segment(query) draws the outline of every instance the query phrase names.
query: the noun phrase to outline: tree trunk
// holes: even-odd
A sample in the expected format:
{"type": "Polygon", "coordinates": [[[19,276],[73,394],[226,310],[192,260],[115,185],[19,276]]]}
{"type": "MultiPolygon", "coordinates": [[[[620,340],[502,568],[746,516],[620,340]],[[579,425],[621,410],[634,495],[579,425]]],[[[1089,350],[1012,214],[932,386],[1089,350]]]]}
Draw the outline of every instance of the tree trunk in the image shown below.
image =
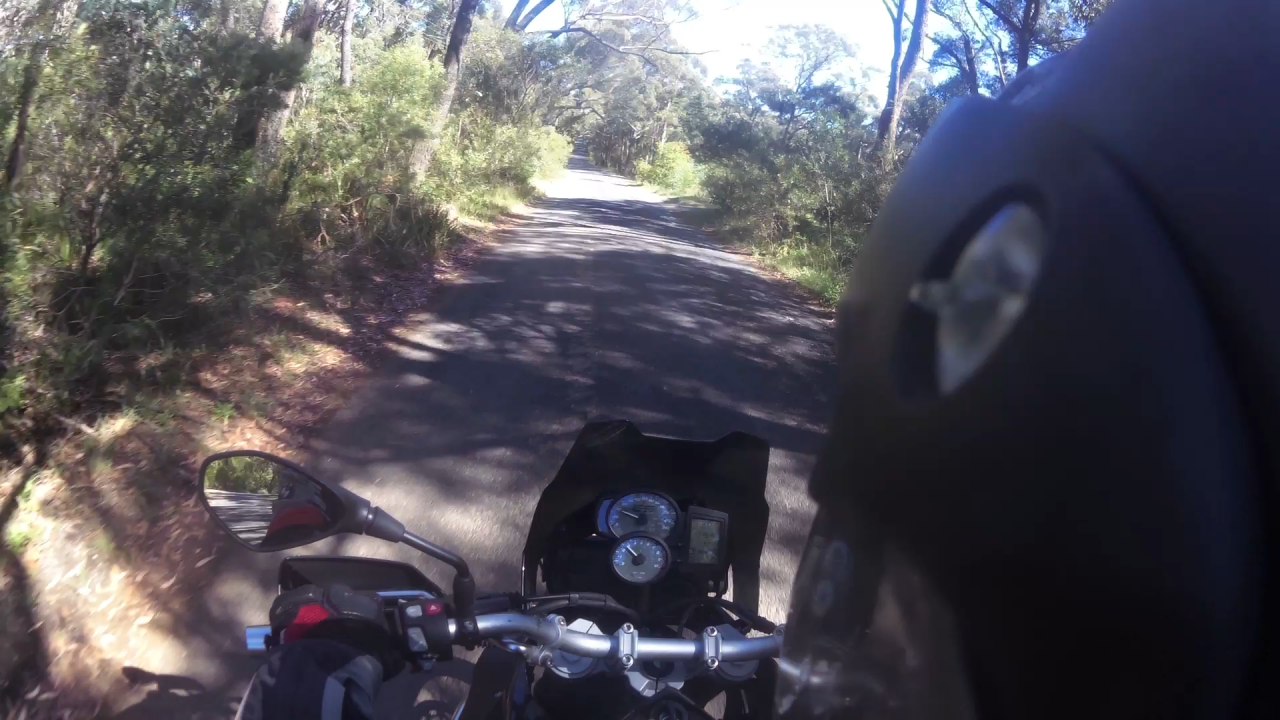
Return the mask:
{"type": "Polygon", "coordinates": [[[410,159],[410,172],[415,180],[424,179],[429,170],[431,162],[439,143],[440,136],[447,121],[458,83],[465,46],[471,33],[473,17],[480,0],[462,0],[450,34],[450,38],[444,57],[445,83],[428,135],[417,142],[410,159]]]}
{"type": "Polygon", "coordinates": [[[1017,71],[1020,73],[1028,67],[1032,46],[1036,39],[1043,0],[1024,0],[1023,12],[1017,38],[1017,71]]]}
{"type": "Polygon", "coordinates": [[[976,53],[971,39],[966,33],[962,37],[965,56],[963,60],[964,65],[963,74],[966,85],[971,95],[981,95],[981,89],[978,70],[976,53]]]}
{"type": "Polygon", "coordinates": [[[258,39],[265,42],[278,42],[283,32],[285,16],[288,6],[288,0],[266,0],[258,28],[258,39]]]}
{"type": "Polygon", "coordinates": [[[356,0],[346,0],[346,10],[342,29],[341,40],[340,85],[344,87],[351,87],[353,80],[352,36],[354,27],[356,0]]]}
{"type": "Polygon", "coordinates": [[[7,158],[4,177],[4,189],[12,193],[21,177],[26,163],[26,143],[31,110],[39,83],[40,74],[46,55],[47,47],[42,41],[32,47],[23,75],[23,81],[19,91],[17,121],[14,135],[7,158]]]}
{"type": "MultiPolygon", "coordinates": [[[[7,153],[2,186],[5,191],[13,191],[21,178],[26,165],[28,137],[31,110],[35,102],[41,74],[50,50],[51,38],[66,29],[64,19],[69,9],[67,3],[56,0],[41,0],[29,19],[24,30],[34,38],[28,54],[27,63],[23,70],[23,77],[18,94],[16,124],[13,139],[7,153]]],[[[4,119],[6,127],[10,118],[4,119]]]]}
{"type": "Polygon", "coordinates": [[[522,19],[517,24],[515,28],[518,32],[524,32],[533,21],[548,7],[555,2],[552,0],[539,0],[538,4],[528,11],[522,19]]]}
{"type": "Polygon", "coordinates": [[[1032,42],[1031,33],[1024,30],[1015,36],[1016,48],[1016,72],[1020,73],[1028,68],[1032,42]]]}
{"type": "MultiPolygon", "coordinates": [[[[259,162],[268,168],[275,163],[296,96],[299,83],[295,82],[280,93],[281,106],[269,113],[260,122],[256,146],[259,162]]],[[[300,48],[304,60],[303,65],[304,69],[313,47],[314,39],[321,17],[322,5],[320,0],[306,0],[293,35],[291,42],[300,48]]]]}
{"type": "Polygon", "coordinates": [[[235,28],[235,19],[234,4],[235,0],[222,0],[219,4],[218,16],[219,24],[223,32],[232,32],[235,28]]]}
{"type": "Polygon", "coordinates": [[[901,97],[908,86],[918,60],[923,38],[927,31],[927,22],[930,15],[929,7],[931,0],[917,0],[910,39],[903,57],[901,66],[896,73],[891,73],[891,78],[896,81],[896,88],[890,88],[889,99],[881,116],[878,131],[878,143],[880,147],[883,167],[889,168],[894,158],[899,118],[901,114],[901,97]]]}
{"type": "Polygon", "coordinates": [[[893,18],[894,42],[894,50],[891,63],[885,106],[878,121],[876,146],[878,150],[883,144],[887,134],[890,121],[897,99],[899,88],[898,80],[902,54],[902,25],[905,12],[906,0],[897,0],[897,10],[893,18]]]}
{"type": "Polygon", "coordinates": [[[527,5],[530,0],[517,0],[515,6],[504,24],[504,28],[510,30],[515,30],[527,5]]]}

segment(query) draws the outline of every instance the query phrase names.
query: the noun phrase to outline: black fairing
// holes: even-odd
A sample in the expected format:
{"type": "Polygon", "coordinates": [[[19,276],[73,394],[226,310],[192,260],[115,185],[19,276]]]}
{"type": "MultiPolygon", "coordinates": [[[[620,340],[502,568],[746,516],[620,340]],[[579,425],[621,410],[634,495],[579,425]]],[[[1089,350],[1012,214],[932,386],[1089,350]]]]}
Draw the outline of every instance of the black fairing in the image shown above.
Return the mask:
{"type": "Polygon", "coordinates": [[[534,512],[524,552],[526,593],[531,593],[535,569],[547,553],[553,533],[573,515],[594,507],[597,500],[604,493],[649,489],[667,493],[678,501],[696,494],[706,506],[729,514],[729,556],[732,567],[735,599],[753,611],[757,609],[759,589],[759,564],[768,525],[769,510],[765,495],[770,445],[760,438],[736,431],[711,442],[667,438],[646,435],[627,421],[599,421],[585,425],[551,483],[545,489],[534,512]]]}
{"type": "Polygon", "coordinates": [[[437,597],[444,595],[444,591],[415,567],[406,563],[379,559],[342,556],[297,556],[287,558],[280,563],[278,574],[278,583],[282,592],[310,584],[326,587],[339,583],[358,591],[387,591],[424,590],[437,597]]]}
{"type": "Polygon", "coordinates": [[[1274,497],[1280,458],[1280,257],[1275,206],[1277,5],[1271,2],[1120,1],[1053,77],[1012,102],[962,100],[917,150],[886,203],[858,263],[839,316],[840,404],[810,491],[828,512],[862,512],[930,576],[955,613],[981,718],[1212,718],[1275,715],[1277,628],[1274,497]],[[1043,270],[1023,317],[983,368],[950,396],[932,390],[933,321],[908,303],[912,283],[948,274],[962,245],[1005,201],[1025,201],[1040,213],[1051,239],[1043,270]]]}

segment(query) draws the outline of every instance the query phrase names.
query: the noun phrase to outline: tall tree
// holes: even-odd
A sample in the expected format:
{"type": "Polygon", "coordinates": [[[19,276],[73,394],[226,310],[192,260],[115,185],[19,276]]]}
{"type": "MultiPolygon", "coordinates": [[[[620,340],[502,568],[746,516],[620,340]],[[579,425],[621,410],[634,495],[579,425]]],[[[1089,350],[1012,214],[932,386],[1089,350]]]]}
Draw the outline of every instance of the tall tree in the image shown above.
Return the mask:
{"type": "Polygon", "coordinates": [[[33,44],[23,71],[23,78],[18,95],[18,108],[14,136],[11,143],[4,170],[4,190],[13,191],[25,170],[27,136],[31,110],[34,103],[40,75],[48,45],[41,41],[33,44]]]}
{"type": "Polygon", "coordinates": [[[1040,26],[1042,15],[1045,8],[1045,0],[978,0],[982,7],[993,16],[1011,40],[1016,72],[1020,72],[1028,68],[1034,47],[1042,30],[1040,26]]]}
{"type": "Polygon", "coordinates": [[[424,177],[428,171],[449,114],[457,87],[465,48],[471,33],[474,15],[479,4],[479,0],[461,0],[450,34],[449,42],[443,60],[445,75],[445,84],[427,136],[419,141],[415,147],[410,160],[410,173],[419,179],[424,177]]]}
{"type": "Polygon", "coordinates": [[[526,13],[524,12],[530,0],[518,0],[504,26],[505,28],[519,32],[524,32],[533,21],[556,0],[541,0],[531,9],[526,13]]]}
{"type": "Polygon", "coordinates": [[[876,146],[886,167],[891,166],[895,155],[896,139],[902,104],[900,99],[915,70],[930,14],[930,0],[916,0],[909,38],[904,52],[902,47],[903,39],[902,28],[907,0],[885,0],[885,6],[893,20],[894,38],[894,51],[885,103],[878,122],[876,146]]]}
{"type": "Polygon", "coordinates": [[[982,94],[984,67],[988,58],[998,67],[998,58],[987,57],[994,49],[990,41],[978,24],[966,0],[934,0],[932,12],[948,22],[949,32],[929,36],[936,46],[930,65],[931,69],[944,68],[954,70],[969,95],[982,94]]]}
{"type": "Polygon", "coordinates": [[[266,0],[258,27],[258,39],[267,42],[278,42],[283,32],[286,12],[288,8],[289,0],[266,0]]]}
{"type": "MultiPolygon", "coordinates": [[[[18,92],[15,130],[4,165],[3,190],[12,191],[25,171],[30,116],[35,102],[41,74],[54,37],[63,33],[69,20],[69,3],[59,0],[41,0],[30,15],[23,18],[30,45],[26,64],[23,68],[22,81],[18,92]]],[[[11,118],[5,117],[3,127],[7,127],[11,118]]]]}
{"type": "MultiPolygon", "coordinates": [[[[298,81],[294,78],[279,94],[279,106],[265,115],[260,122],[256,147],[258,158],[266,166],[274,165],[298,90],[298,81]]],[[[295,51],[301,59],[301,66],[305,67],[313,49],[314,37],[320,22],[323,8],[322,0],[306,0],[295,27],[291,41],[295,51]]],[[[275,1],[268,0],[268,6],[275,1]]],[[[267,14],[264,12],[264,26],[267,14]]]]}
{"type": "Polygon", "coordinates": [[[1069,48],[1081,39],[1089,27],[1110,4],[1110,0],[977,0],[983,14],[987,15],[1007,38],[1012,61],[1016,72],[1024,71],[1034,60],[1051,56],[1069,48]]]}
{"type": "Polygon", "coordinates": [[[349,87],[353,81],[353,63],[352,44],[356,7],[356,0],[346,0],[346,8],[341,33],[340,84],[344,87],[349,87]]]}

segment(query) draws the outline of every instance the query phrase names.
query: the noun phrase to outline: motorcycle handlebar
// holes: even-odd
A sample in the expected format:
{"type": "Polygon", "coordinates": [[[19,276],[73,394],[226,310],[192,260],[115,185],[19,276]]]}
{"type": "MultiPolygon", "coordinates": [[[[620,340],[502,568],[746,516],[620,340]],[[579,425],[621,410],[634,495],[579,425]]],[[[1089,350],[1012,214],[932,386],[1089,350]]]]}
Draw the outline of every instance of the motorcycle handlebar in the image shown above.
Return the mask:
{"type": "MultiPolygon", "coordinates": [[[[734,662],[776,657],[780,654],[782,637],[780,633],[768,636],[715,642],[708,642],[706,638],[694,639],[652,638],[635,636],[630,644],[618,635],[596,635],[569,630],[553,617],[544,618],[512,613],[500,613],[477,617],[478,633],[485,637],[523,637],[535,640],[548,649],[556,649],[583,657],[612,659],[617,660],[628,654],[636,661],[662,660],[666,661],[695,660],[713,657],[722,662],[734,662]],[[633,646],[624,649],[624,643],[633,646]]],[[[450,621],[449,628],[452,635],[456,634],[455,623],[450,621]]]]}
{"type": "MultiPolygon", "coordinates": [[[[583,657],[617,660],[626,665],[636,662],[656,660],[671,661],[713,660],[717,662],[739,662],[779,656],[782,648],[782,627],[773,635],[735,640],[718,640],[714,628],[709,628],[700,639],[651,638],[641,637],[628,623],[616,635],[597,635],[570,630],[562,624],[562,619],[551,616],[544,618],[514,613],[496,613],[476,616],[477,634],[487,638],[527,639],[535,641],[548,650],[558,650],[583,657]]],[[[265,651],[265,637],[271,630],[263,625],[246,628],[246,643],[251,651],[265,651]]],[[[458,637],[458,629],[453,619],[448,625],[451,638],[458,637]]]]}

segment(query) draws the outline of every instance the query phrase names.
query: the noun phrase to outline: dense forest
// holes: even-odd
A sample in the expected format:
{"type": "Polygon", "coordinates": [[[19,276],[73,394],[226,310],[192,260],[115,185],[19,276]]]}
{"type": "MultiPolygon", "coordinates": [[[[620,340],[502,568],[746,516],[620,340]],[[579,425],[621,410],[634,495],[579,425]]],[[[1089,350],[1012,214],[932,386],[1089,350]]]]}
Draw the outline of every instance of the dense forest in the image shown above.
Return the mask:
{"type": "Polygon", "coordinates": [[[964,94],[995,94],[1019,72],[1079,40],[1106,0],[881,0],[894,38],[892,58],[860,58],[862,65],[888,66],[887,87],[855,72],[845,27],[781,26],[760,58],[742,64],[733,78],[708,78],[697,51],[677,44],[673,31],[698,11],[685,0],[519,0],[510,8],[481,0],[15,0],[0,9],[0,139],[4,154],[0,211],[0,420],[36,406],[66,408],[101,393],[124,358],[216,340],[219,331],[279,287],[327,287],[364,270],[423,263],[451,241],[457,216],[488,217],[533,194],[535,182],[562,169],[575,139],[584,141],[598,164],[714,208],[724,230],[828,297],[834,297],[895,174],[948,100],[964,94]]]}

